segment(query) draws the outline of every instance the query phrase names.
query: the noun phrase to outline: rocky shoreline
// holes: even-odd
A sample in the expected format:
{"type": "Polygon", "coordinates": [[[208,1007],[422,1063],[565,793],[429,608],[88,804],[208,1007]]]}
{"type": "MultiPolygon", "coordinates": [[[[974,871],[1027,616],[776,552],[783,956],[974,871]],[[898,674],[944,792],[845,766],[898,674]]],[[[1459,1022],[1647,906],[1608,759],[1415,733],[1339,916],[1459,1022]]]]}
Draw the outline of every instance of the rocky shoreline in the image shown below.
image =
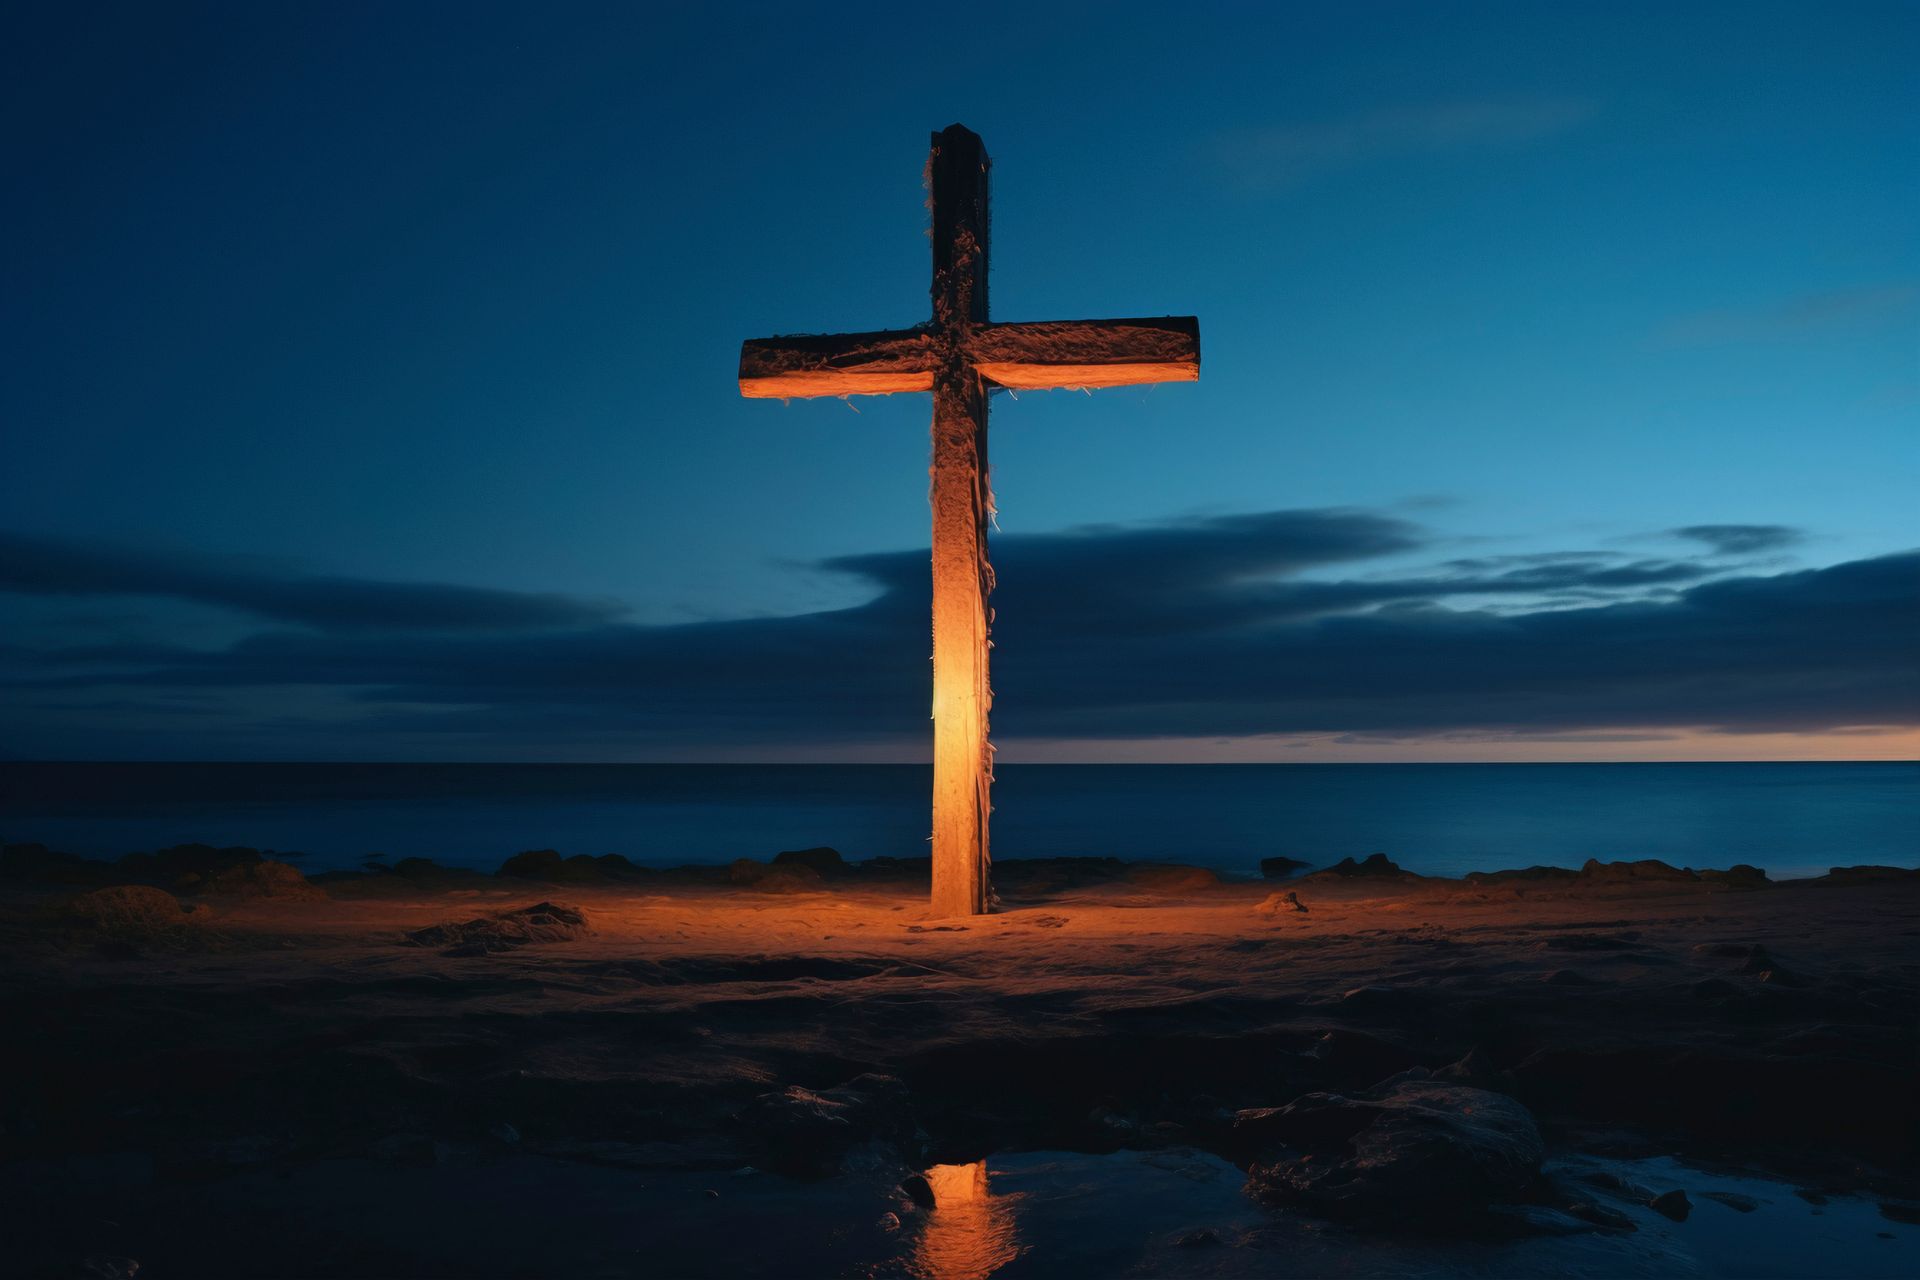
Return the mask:
{"type": "MultiPolygon", "coordinates": [[[[1814,1197],[1871,1196],[1891,1237],[1908,1230],[1917,1200],[1913,1031],[1920,1014],[1920,874],[1896,868],[1839,868],[1818,879],[1773,883],[1754,867],[1696,871],[1646,861],[1424,878],[1379,857],[1240,882],[1201,868],[1086,858],[1000,863],[996,914],[957,922],[924,918],[924,860],[844,861],[830,848],[667,872],[537,850],[486,876],[408,860],[388,869],[306,876],[268,852],[185,846],[106,865],[15,845],[0,855],[0,944],[13,978],[5,995],[5,1178],[24,1204],[89,1162],[135,1161],[101,1206],[56,1197],[10,1246],[30,1274],[76,1274],[88,1258],[192,1259],[191,1274],[263,1274],[168,1236],[157,1205],[197,1204],[219,1217],[223,1190],[348,1165],[386,1170],[417,1188],[509,1184],[525,1160],[559,1161],[655,1188],[704,1177],[717,1198],[744,1169],[837,1205],[867,1228],[890,1217],[874,1249],[925,1231],[935,1212],[926,1172],[1019,1151],[1197,1153],[1237,1168],[1259,1212],[1378,1237],[1447,1237],[1497,1251],[1521,1240],[1628,1239],[1646,1214],[1684,1213],[1686,1187],[1581,1180],[1566,1161],[1681,1156],[1703,1167],[1753,1169],[1814,1197]],[[123,1251],[91,1220],[139,1223],[123,1251]]],[[[350,1224],[317,1225],[289,1203],[275,1211],[335,1242],[286,1274],[381,1274],[341,1262],[350,1224]]],[[[441,1274],[411,1254],[386,1258],[391,1274],[441,1274]]],[[[515,1274],[468,1258],[445,1274],[515,1274]]]]}

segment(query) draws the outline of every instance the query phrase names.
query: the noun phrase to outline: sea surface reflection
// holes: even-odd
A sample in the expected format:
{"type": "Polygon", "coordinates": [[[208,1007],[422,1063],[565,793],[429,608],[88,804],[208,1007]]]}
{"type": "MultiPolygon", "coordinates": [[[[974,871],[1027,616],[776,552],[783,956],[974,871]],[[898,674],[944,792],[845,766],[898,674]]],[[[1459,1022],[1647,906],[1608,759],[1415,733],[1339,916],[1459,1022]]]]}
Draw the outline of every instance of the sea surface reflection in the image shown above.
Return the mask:
{"type": "Polygon", "coordinates": [[[926,1280],[984,1280],[1024,1252],[1017,1235],[1015,1207],[1021,1198],[1017,1195],[993,1196],[986,1161],[965,1164],[932,1166],[924,1172],[933,1193],[934,1207],[922,1217],[908,1257],[908,1273],[926,1280]]]}

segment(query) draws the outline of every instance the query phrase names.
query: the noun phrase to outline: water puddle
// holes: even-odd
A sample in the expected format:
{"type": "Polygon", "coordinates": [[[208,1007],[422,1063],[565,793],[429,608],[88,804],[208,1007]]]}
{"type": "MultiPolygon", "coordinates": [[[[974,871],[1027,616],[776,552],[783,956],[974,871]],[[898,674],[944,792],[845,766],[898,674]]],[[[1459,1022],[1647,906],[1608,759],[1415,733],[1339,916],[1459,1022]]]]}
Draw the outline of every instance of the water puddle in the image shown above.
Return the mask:
{"type": "Polygon", "coordinates": [[[987,1280],[1059,1274],[1236,1277],[1361,1274],[1386,1277],[1625,1276],[1772,1277],[1894,1277],[1920,1273],[1920,1228],[1885,1218],[1872,1199],[1841,1196],[1810,1204],[1785,1183],[1690,1168],[1669,1159],[1621,1161],[1579,1157],[1551,1163],[1548,1171],[1591,1192],[1595,1201],[1626,1215],[1636,1228],[1492,1242],[1364,1233],[1302,1215],[1267,1209],[1245,1197],[1241,1170],[1213,1156],[1188,1149],[1098,1156],[1060,1152],[1008,1153],[974,1165],[940,1167],[928,1172],[934,1207],[904,1216],[898,1255],[860,1272],[879,1280],[987,1280]],[[1582,1176],[1599,1175],[1655,1192],[1683,1189],[1693,1205],[1684,1221],[1674,1221],[1644,1205],[1630,1192],[1588,1187],[1582,1176]]]}

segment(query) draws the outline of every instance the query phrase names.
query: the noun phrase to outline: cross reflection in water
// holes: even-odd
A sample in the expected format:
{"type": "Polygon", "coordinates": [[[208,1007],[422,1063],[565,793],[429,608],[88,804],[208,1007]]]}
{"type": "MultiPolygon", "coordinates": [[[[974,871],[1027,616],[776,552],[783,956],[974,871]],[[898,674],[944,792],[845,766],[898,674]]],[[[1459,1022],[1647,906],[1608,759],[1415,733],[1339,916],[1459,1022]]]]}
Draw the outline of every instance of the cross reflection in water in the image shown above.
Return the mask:
{"type": "Polygon", "coordinates": [[[984,1280],[1024,1251],[1017,1239],[1014,1208],[1020,1196],[992,1196],[985,1160],[967,1164],[931,1166],[924,1172],[933,1194],[934,1207],[924,1215],[909,1257],[910,1274],[928,1280],[984,1280]]]}

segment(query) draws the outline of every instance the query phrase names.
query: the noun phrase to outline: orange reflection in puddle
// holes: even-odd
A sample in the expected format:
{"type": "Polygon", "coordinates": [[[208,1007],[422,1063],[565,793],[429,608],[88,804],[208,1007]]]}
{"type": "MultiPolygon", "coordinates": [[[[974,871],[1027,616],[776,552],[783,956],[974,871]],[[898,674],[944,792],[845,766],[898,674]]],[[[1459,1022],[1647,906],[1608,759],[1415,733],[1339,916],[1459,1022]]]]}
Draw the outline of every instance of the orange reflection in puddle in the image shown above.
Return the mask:
{"type": "Polygon", "coordinates": [[[1023,1252],[1016,1238],[1014,1210],[1018,1196],[992,1196],[985,1160],[963,1165],[936,1165],[924,1171],[936,1204],[926,1215],[907,1262],[911,1274],[924,1280],[984,1280],[1023,1252]]]}

